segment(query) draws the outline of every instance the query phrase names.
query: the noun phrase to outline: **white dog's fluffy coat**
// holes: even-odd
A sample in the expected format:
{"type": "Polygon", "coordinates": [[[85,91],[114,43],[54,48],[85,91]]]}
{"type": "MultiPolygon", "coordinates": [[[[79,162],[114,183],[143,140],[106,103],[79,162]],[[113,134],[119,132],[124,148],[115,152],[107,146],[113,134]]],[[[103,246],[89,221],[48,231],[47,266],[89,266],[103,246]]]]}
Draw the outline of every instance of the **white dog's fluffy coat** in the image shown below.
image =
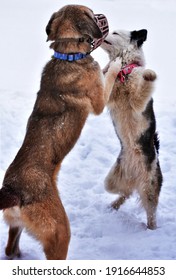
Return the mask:
{"type": "MultiPolygon", "coordinates": [[[[153,101],[152,97],[153,85],[156,75],[153,71],[144,68],[144,58],[142,49],[142,45],[147,37],[147,30],[143,29],[138,31],[117,31],[107,36],[101,47],[108,52],[111,61],[117,58],[121,59],[122,68],[133,63],[137,64],[130,74],[124,76],[124,84],[117,78],[108,103],[108,106],[114,127],[121,144],[121,151],[117,160],[111,169],[105,180],[105,184],[106,190],[112,193],[119,194],[118,199],[111,206],[117,210],[123,202],[131,195],[134,189],[138,190],[143,205],[147,214],[147,227],[151,229],[156,229],[156,210],[160,191],[162,183],[162,176],[158,159],[159,142],[157,137],[155,116],[153,109],[153,101]]],[[[104,71],[105,73],[108,68],[108,64],[104,71]]]]}

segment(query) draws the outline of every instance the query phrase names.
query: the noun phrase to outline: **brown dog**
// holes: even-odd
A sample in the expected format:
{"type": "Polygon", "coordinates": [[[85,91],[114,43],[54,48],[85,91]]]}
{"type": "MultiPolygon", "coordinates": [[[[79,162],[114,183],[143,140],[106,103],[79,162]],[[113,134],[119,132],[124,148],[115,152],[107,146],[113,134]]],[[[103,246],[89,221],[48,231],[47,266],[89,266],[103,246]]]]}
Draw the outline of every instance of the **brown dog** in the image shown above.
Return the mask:
{"type": "Polygon", "coordinates": [[[99,65],[93,59],[90,55],[93,38],[102,39],[102,33],[96,22],[93,12],[88,8],[84,6],[74,5],[68,5],[53,14],[46,28],[48,39],[53,41],[51,45],[55,52],[55,56],[46,65],[42,73],[41,84],[33,111],[28,121],[26,135],[22,146],[7,171],[3,182],[3,186],[0,192],[0,209],[4,209],[4,216],[6,221],[10,226],[8,243],[6,249],[6,255],[12,257],[20,255],[19,246],[20,235],[24,227],[42,244],[47,259],[66,259],[70,237],[70,231],[69,222],[65,211],[59,196],[56,184],[57,173],[60,169],[61,163],[64,158],[74,146],[81,132],[89,113],[100,114],[105,106],[115,80],[117,69],[116,65],[119,64],[113,62],[110,66],[104,81],[99,65]]]}

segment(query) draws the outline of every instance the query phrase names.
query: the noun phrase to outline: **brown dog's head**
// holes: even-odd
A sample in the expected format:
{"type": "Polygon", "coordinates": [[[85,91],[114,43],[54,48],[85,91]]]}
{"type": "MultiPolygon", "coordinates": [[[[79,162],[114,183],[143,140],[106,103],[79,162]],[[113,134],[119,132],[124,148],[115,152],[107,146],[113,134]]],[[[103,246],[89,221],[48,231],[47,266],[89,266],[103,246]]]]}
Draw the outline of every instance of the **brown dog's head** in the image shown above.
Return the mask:
{"type": "Polygon", "coordinates": [[[102,38],[103,35],[97,23],[96,22],[94,14],[92,10],[85,6],[79,5],[67,5],[62,8],[57,12],[53,14],[46,27],[46,32],[48,36],[47,40],[55,41],[49,46],[56,51],[65,52],[90,52],[91,48],[91,44],[95,38],[98,39],[102,38]]]}

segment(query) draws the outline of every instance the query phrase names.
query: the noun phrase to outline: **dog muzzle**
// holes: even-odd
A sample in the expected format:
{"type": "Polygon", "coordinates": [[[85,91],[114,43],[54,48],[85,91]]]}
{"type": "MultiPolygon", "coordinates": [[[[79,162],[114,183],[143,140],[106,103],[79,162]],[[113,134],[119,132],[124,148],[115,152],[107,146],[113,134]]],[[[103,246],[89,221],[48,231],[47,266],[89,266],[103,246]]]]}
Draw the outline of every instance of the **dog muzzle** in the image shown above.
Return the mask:
{"type": "Polygon", "coordinates": [[[103,14],[96,14],[94,15],[96,23],[100,30],[102,34],[102,38],[97,39],[95,38],[93,39],[92,46],[92,51],[94,50],[101,45],[104,40],[108,34],[109,32],[109,27],[107,19],[103,14]]]}

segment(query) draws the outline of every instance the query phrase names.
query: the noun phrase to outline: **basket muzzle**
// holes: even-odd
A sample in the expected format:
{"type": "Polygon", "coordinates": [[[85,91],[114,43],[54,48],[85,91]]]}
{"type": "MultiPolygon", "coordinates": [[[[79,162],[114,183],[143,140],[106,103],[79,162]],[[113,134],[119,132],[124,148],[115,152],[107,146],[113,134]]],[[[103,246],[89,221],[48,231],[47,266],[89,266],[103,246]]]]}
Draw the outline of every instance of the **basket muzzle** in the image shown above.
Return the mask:
{"type": "Polygon", "coordinates": [[[94,38],[93,40],[92,47],[92,51],[94,50],[101,45],[104,40],[108,34],[109,32],[109,27],[107,19],[105,16],[106,15],[100,14],[96,14],[94,15],[96,23],[100,30],[102,34],[102,37],[98,39],[94,38]]]}

